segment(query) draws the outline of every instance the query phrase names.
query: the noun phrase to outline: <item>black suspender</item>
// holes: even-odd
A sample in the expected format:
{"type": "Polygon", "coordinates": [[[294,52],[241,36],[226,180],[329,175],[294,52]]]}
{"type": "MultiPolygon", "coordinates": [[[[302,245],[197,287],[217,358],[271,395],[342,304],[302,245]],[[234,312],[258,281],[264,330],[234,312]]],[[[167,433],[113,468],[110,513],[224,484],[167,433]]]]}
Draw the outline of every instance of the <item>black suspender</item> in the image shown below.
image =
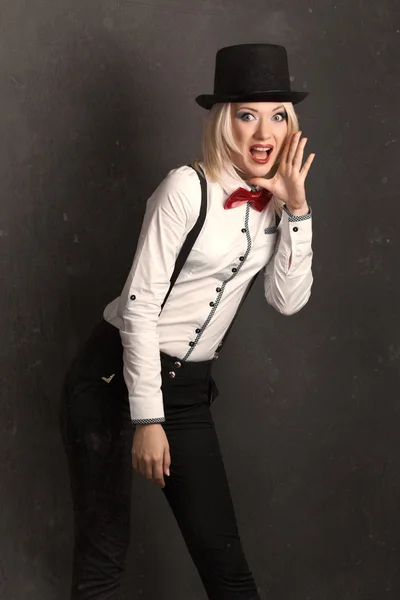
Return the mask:
{"type": "Polygon", "coordinates": [[[248,285],[244,294],[239,304],[235,314],[227,330],[226,331],[224,336],[218,346],[217,355],[221,350],[226,341],[227,338],[232,328],[241,308],[245,301],[249,293],[257,278],[259,271],[252,279],[248,285]]]}
{"type": "MultiPolygon", "coordinates": [[[[217,353],[219,353],[223,346],[229,334],[238,315],[240,310],[252,288],[260,272],[260,270],[252,279],[248,285],[244,294],[240,302],[236,312],[223,338],[219,344],[218,347],[217,353]]],[[[277,213],[276,216],[276,227],[278,227],[281,219],[277,213]]]]}
{"type": "Polygon", "coordinates": [[[198,218],[195,224],[188,234],[184,243],[177,257],[174,270],[170,280],[170,286],[162,304],[161,310],[162,310],[182,269],[202,228],[204,224],[207,210],[207,185],[205,177],[198,172],[194,167],[193,168],[198,176],[201,187],[201,204],[198,218]]]}

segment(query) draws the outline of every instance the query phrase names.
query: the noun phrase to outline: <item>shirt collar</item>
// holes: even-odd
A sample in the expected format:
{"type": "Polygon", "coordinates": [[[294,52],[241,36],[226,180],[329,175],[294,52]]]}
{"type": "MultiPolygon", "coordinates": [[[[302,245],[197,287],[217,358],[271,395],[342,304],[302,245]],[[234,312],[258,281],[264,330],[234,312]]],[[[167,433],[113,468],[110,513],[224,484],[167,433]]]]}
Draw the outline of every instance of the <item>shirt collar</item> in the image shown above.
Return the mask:
{"type": "MultiPolygon", "coordinates": [[[[224,171],[221,178],[219,182],[225,193],[229,196],[239,188],[243,188],[250,192],[251,186],[247,184],[245,180],[243,180],[235,171],[235,174],[231,174],[225,171],[224,171]]],[[[204,170],[204,168],[202,161],[200,164],[204,170]]]]}

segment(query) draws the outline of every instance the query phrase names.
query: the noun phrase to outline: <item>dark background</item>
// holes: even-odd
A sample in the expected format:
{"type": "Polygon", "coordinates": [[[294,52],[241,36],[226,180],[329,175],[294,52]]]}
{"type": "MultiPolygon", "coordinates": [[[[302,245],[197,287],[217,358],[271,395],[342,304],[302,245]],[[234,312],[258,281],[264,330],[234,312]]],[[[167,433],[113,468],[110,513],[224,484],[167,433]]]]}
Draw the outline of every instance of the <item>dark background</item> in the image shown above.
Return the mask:
{"type": "MultiPolygon", "coordinates": [[[[253,290],[215,370],[221,393],[214,410],[248,558],[260,586],[271,600],[397,600],[400,596],[400,408],[399,385],[400,348],[399,211],[400,6],[398,0],[287,0],[140,0],[1,0],[0,11],[0,462],[0,600],[68,600],[72,544],[72,515],[66,464],[58,429],[58,397],[63,374],[78,345],[101,317],[102,307],[120,292],[130,266],[147,197],[170,169],[198,157],[203,111],[192,100],[198,94],[212,91],[215,52],[220,46],[260,41],[287,45],[295,89],[310,91],[310,97],[299,108],[301,124],[316,158],[308,179],[308,195],[314,211],[315,285],[310,303],[298,316],[282,317],[266,306],[260,285],[253,290]]],[[[128,599],[205,600],[204,592],[162,494],[148,482],[137,478],[133,493],[133,531],[126,585],[128,599]]]]}

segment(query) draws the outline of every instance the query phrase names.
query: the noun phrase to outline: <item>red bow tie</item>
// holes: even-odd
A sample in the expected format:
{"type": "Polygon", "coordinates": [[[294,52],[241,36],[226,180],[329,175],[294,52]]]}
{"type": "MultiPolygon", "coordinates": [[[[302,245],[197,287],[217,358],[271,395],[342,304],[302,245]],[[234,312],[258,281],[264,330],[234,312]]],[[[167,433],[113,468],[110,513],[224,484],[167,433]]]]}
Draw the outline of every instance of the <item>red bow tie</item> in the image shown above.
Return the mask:
{"type": "Polygon", "coordinates": [[[251,202],[254,208],[260,212],[261,212],[272,198],[272,194],[266,189],[261,189],[257,191],[249,191],[241,187],[231,194],[225,202],[224,207],[226,209],[236,208],[244,203],[251,202]]]}

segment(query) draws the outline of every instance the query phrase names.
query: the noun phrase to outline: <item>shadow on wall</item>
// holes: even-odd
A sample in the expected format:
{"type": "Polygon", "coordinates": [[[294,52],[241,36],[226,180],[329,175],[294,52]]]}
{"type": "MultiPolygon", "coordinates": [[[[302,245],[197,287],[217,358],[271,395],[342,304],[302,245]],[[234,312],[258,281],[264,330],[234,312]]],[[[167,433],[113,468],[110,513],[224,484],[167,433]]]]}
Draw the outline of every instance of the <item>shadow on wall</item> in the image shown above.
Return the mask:
{"type": "MultiPolygon", "coordinates": [[[[22,455],[29,455],[20,468],[19,481],[13,484],[9,502],[13,507],[13,496],[26,494],[26,482],[30,481],[31,508],[22,512],[14,505],[13,521],[19,522],[20,532],[10,532],[16,539],[24,560],[35,571],[33,597],[68,598],[69,570],[72,548],[72,513],[66,465],[58,429],[58,413],[60,385],[67,365],[94,324],[100,320],[103,306],[120,292],[130,266],[145,206],[146,190],[138,191],[145,171],[144,159],[136,150],[143,132],[154,138],[146,106],[152,90],[143,88],[144,74],[130,57],[129,64],[115,42],[103,32],[92,32],[91,41],[75,30],[62,48],[58,46],[56,59],[41,61],[31,92],[23,106],[29,134],[35,140],[33,149],[18,174],[19,188],[26,189],[28,209],[18,213],[16,219],[26,251],[19,255],[21,287],[29,282],[26,304],[14,308],[26,322],[15,335],[24,351],[9,361],[31,365],[14,390],[15,399],[14,410],[18,416],[18,406],[27,406],[18,432],[22,455]]],[[[156,167],[145,185],[153,186],[158,175],[156,167]]]]}

